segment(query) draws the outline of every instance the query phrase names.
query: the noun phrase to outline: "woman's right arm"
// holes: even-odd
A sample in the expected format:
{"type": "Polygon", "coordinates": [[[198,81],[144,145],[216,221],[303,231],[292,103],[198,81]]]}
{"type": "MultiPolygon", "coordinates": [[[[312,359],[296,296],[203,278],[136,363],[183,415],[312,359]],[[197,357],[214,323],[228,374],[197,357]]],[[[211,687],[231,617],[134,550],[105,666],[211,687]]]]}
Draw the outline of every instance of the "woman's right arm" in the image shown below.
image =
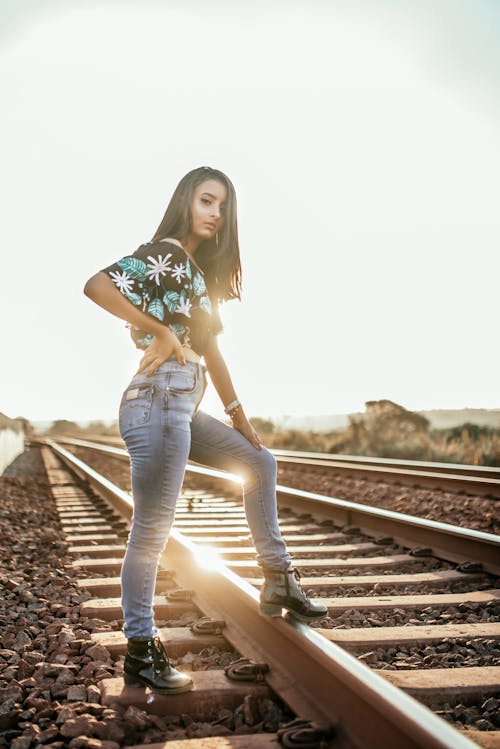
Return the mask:
{"type": "Polygon", "coordinates": [[[126,321],[135,327],[142,329],[154,335],[153,341],[148,347],[140,363],[138,373],[150,366],[147,375],[151,375],[161,363],[175,354],[180,363],[184,364],[185,360],[181,345],[176,335],[165,325],[151,315],[144,312],[137,307],[122,294],[111,279],[106,273],[100,271],[87,281],[84,287],[84,294],[97,304],[115,316],[126,321]]]}

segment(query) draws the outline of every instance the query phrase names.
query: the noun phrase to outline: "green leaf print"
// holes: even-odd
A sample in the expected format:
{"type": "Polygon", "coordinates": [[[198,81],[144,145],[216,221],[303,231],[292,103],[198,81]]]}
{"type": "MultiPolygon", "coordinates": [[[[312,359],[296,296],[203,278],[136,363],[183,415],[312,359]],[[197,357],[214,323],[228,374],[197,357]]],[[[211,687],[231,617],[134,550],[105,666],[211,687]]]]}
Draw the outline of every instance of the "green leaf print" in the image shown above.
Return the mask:
{"type": "Polygon", "coordinates": [[[147,312],[161,321],[163,321],[164,317],[164,308],[162,302],[157,298],[148,303],[147,312]]]}
{"type": "Polygon", "coordinates": [[[163,297],[163,301],[167,307],[170,312],[173,313],[178,305],[179,299],[179,293],[174,291],[166,291],[163,297]]]}
{"type": "Polygon", "coordinates": [[[126,296],[135,306],[141,305],[142,300],[142,296],[140,294],[133,292],[128,292],[127,294],[126,292],[126,296]]]}
{"type": "Polygon", "coordinates": [[[204,295],[199,298],[198,303],[199,308],[202,309],[209,314],[211,314],[212,310],[212,306],[209,297],[206,295],[204,295]]]}
{"type": "Polygon", "coordinates": [[[116,264],[122,269],[133,279],[144,281],[147,277],[146,273],[147,271],[147,264],[138,258],[128,256],[121,259],[116,264]]]}
{"type": "Polygon", "coordinates": [[[196,297],[206,292],[206,286],[203,278],[199,272],[196,272],[193,281],[193,290],[196,297]]]}
{"type": "Polygon", "coordinates": [[[131,336],[137,347],[144,349],[148,347],[153,339],[153,335],[143,330],[139,329],[135,327],[131,327],[131,336]]]}
{"type": "Polygon", "coordinates": [[[178,323],[173,323],[168,326],[176,335],[179,339],[181,342],[183,339],[184,334],[187,330],[186,326],[184,326],[178,323]]]}
{"type": "Polygon", "coordinates": [[[186,259],[186,266],[185,264],[186,274],[187,278],[192,279],[192,276],[191,265],[188,259],[186,259]]]}

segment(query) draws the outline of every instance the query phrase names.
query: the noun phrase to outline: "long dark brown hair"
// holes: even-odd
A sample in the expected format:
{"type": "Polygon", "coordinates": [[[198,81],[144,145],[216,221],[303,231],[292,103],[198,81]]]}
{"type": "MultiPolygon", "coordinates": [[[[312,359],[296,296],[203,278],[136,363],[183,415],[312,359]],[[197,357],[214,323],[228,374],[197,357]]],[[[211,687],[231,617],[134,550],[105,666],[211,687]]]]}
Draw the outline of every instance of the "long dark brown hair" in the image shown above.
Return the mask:
{"type": "Polygon", "coordinates": [[[174,192],[161,222],[152,239],[154,241],[171,237],[180,240],[188,234],[192,227],[191,209],[195,187],[208,179],[215,179],[225,186],[227,191],[223,225],[218,234],[218,245],[215,237],[201,241],[196,253],[196,262],[203,271],[209,295],[218,302],[236,298],[241,299],[241,269],[237,223],[237,209],[235,189],[229,178],[219,170],[209,167],[199,167],[189,172],[181,179],[174,192]]]}

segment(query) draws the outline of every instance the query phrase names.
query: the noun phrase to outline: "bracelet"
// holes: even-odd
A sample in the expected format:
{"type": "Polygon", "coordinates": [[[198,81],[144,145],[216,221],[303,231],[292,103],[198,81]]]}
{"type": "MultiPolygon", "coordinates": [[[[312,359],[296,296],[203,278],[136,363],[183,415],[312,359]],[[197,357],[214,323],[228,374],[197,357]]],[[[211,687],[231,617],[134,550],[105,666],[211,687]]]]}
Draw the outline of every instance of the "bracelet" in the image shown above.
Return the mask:
{"type": "Polygon", "coordinates": [[[235,399],[224,408],[225,413],[227,414],[238,406],[241,405],[239,400],[235,399]]]}

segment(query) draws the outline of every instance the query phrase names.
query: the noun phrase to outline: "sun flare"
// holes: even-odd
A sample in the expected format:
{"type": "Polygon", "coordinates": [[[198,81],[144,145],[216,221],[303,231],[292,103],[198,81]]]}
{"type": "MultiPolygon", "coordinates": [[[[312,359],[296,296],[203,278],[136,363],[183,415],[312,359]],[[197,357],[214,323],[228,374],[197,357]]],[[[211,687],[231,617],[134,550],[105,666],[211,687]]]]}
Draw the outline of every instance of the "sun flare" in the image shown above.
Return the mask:
{"type": "Polygon", "coordinates": [[[209,570],[220,570],[221,567],[224,566],[224,562],[214,547],[208,545],[205,547],[198,547],[195,553],[195,558],[197,563],[202,569],[209,570]]]}

